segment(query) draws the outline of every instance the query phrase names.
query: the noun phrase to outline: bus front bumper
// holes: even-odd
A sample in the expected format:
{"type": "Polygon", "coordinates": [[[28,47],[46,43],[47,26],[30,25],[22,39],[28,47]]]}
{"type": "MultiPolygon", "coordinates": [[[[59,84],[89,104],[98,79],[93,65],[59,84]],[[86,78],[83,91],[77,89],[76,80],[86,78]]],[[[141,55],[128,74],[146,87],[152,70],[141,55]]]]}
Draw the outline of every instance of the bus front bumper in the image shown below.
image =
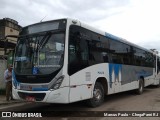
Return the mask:
{"type": "Polygon", "coordinates": [[[60,88],[56,90],[40,91],[28,91],[20,90],[13,88],[12,89],[12,94],[14,99],[19,100],[31,101],[38,102],[54,103],[69,103],[69,87],[62,87],[64,88],[60,88]]]}

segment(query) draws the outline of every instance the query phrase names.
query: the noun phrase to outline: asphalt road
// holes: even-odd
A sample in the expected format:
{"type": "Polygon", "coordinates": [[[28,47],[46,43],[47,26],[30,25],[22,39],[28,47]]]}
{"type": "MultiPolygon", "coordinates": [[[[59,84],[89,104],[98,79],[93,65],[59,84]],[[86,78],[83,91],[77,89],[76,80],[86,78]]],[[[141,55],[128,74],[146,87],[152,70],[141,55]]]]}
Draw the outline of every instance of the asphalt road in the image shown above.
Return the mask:
{"type": "MultiPolygon", "coordinates": [[[[154,120],[160,120],[160,117],[110,117],[102,117],[102,115],[107,112],[116,113],[127,111],[136,111],[137,112],[142,111],[146,111],[153,114],[154,112],[151,111],[160,111],[160,88],[156,88],[156,87],[151,86],[146,88],[145,87],[144,93],[141,95],[137,95],[132,91],[120,93],[112,95],[106,96],[105,99],[104,103],[100,106],[96,108],[92,108],[88,107],[84,101],[70,104],[54,104],[34,103],[24,103],[16,104],[8,106],[1,106],[0,111],[16,111],[24,113],[26,112],[30,112],[32,113],[37,112],[41,112],[45,115],[49,116],[51,117],[46,117],[38,118],[38,120],[45,119],[45,120],[49,119],[53,119],[59,120],[57,119],[64,120],[70,120],[75,119],[74,116],[77,119],[84,120],[92,119],[95,120],[103,120],[107,119],[116,120],[123,120],[128,119],[135,120],[133,119],[154,120]],[[101,117],[96,117],[96,115],[100,115],[101,117]],[[91,116],[93,117],[86,117],[87,115],[91,116]],[[55,117],[55,116],[59,116],[60,117],[55,117]],[[84,117],[79,117],[82,116],[84,117]]],[[[3,120],[10,119],[12,118],[1,118],[3,120]]],[[[22,119],[29,120],[33,118],[31,118],[24,118],[22,119]]],[[[133,114],[132,112],[130,113],[133,114]]]]}

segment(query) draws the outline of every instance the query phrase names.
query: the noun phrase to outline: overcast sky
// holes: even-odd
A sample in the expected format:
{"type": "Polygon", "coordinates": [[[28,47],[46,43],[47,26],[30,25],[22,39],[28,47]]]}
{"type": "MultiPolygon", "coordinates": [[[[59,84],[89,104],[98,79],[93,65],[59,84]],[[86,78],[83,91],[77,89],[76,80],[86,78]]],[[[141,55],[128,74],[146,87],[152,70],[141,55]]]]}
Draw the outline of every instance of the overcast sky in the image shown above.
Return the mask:
{"type": "Polygon", "coordinates": [[[73,18],[80,20],[94,27],[99,29],[110,33],[128,40],[129,41],[144,47],[148,49],[154,48],[160,51],[160,0],[0,0],[0,19],[7,17],[17,20],[21,26],[25,26],[41,21],[44,17],[43,21],[66,17],[73,18]]]}

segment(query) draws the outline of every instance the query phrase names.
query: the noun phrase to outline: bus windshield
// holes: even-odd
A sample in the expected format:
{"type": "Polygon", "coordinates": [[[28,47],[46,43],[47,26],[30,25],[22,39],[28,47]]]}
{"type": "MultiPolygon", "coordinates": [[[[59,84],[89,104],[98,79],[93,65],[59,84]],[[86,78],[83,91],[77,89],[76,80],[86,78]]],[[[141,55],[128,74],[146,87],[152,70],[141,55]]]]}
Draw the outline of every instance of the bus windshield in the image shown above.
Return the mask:
{"type": "Polygon", "coordinates": [[[62,32],[55,32],[57,33],[52,32],[48,32],[44,34],[37,34],[30,36],[20,37],[17,44],[15,58],[15,62],[14,69],[15,67],[15,72],[20,75],[37,75],[37,74],[41,75],[50,74],[58,70],[62,67],[63,63],[64,55],[64,33],[62,32]]]}

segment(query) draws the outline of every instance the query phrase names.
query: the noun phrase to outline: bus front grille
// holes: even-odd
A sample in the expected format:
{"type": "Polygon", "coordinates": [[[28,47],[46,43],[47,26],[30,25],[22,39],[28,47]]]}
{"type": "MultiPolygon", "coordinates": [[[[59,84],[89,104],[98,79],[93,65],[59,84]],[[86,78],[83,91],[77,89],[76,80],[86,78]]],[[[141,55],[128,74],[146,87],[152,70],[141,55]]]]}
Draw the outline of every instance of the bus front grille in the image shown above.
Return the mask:
{"type": "Polygon", "coordinates": [[[30,93],[18,92],[18,94],[22,100],[23,98],[25,101],[27,97],[32,97],[37,101],[42,101],[44,98],[46,94],[47,93],[30,93]]]}

